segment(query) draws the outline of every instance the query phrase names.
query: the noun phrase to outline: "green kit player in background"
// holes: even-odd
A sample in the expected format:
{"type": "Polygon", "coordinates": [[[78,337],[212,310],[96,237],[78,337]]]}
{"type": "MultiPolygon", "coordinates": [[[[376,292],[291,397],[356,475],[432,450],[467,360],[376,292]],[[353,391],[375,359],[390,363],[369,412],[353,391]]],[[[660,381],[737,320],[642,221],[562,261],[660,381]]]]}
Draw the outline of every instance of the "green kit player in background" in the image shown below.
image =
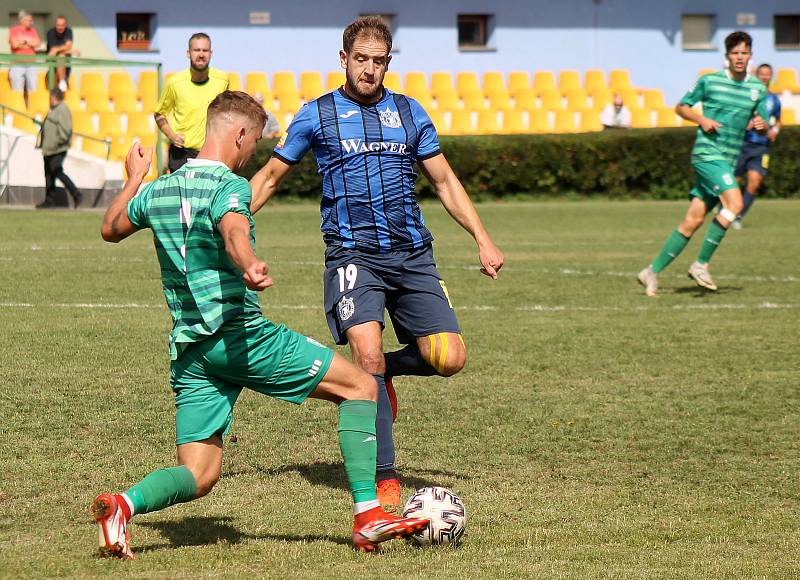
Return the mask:
{"type": "Polygon", "coordinates": [[[662,249],[650,265],[638,274],[638,280],[645,287],[647,296],[656,296],[658,288],[657,274],[663,270],[681,253],[696,230],[702,225],[707,214],[721,201],[722,208],[709,226],[696,260],[689,268],[688,275],[701,287],[714,291],[718,288],[708,272],[708,263],[731,224],[743,208],[743,198],[734,176],[734,168],[740,154],[745,133],[752,119],[755,131],[766,132],[769,115],[766,105],[767,90],[763,83],[746,72],[752,53],[752,38],[745,32],[737,31],[727,36],[725,41],[727,68],[701,77],[692,90],[685,95],[676,108],[676,112],[682,117],[699,125],[692,155],[692,164],[696,174],[696,182],[690,193],[690,206],[683,221],[667,239],[662,249]],[[704,110],[702,116],[690,108],[701,102],[704,110]]]}
{"type": "Polygon", "coordinates": [[[266,112],[246,93],[226,91],[217,96],[208,107],[206,139],[196,159],[190,159],[183,167],[138,190],[149,171],[152,152],[135,143],[126,158],[128,181],[106,212],[101,231],[104,240],[117,243],[140,229],[152,229],[165,296],[173,321],[169,342],[172,387],[176,404],[176,439],[178,466],[154,471],[122,494],[100,493],[91,506],[98,527],[101,554],[133,559],[129,543],[128,521],[136,514],[151,512],[207,495],[220,478],[222,462],[222,437],[229,431],[235,402],[243,387],[299,405],[308,397],[330,400],[339,407],[339,442],[355,507],[352,541],[355,547],[368,552],[387,539],[406,537],[426,527],[429,520],[397,517],[383,512],[376,498],[376,412],[377,384],[372,377],[329,349],[262,316],[256,293],[273,285],[266,264],[255,256],[254,222],[250,213],[251,191],[247,180],[235,174],[252,156],[266,121],[266,112]]]}

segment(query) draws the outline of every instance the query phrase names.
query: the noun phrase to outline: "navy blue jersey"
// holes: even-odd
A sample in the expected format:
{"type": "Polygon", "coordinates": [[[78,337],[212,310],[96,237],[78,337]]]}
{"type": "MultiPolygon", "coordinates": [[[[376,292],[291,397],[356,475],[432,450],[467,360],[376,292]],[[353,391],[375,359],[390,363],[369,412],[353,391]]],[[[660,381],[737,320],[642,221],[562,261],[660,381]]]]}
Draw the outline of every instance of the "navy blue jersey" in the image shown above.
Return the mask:
{"type": "MultiPolygon", "coordinates": [[[[769,113],[769,118],[765,119],[771,128],[773,126],[780,120],[781,114],[781,103],[779,97],[772,93],[768,93],[765,101],[765,105],[769,113]]],[[[760,134],[754,130],[750,130],[746,132],[745,141],[752,143],[768,145],[769,141],[766,134],[760,134]]]]}
{"type": "Polygon", "coordinates": [[[431,120],[419,103],[409,97],[386,90],[378,104],[364,105],[353,100],[339,89],[308,103],[298,112],[274,151],[275,156],[289,164],[297,163],[309,149],[313,149],[323,182],[321,206],[321,228],[325,244],[381,253],[398,250],[419,248],[431,242],[433,237],[427,228],[415,197],[416,174],[414,163],[440,154],[438,138],[431,120]]]}

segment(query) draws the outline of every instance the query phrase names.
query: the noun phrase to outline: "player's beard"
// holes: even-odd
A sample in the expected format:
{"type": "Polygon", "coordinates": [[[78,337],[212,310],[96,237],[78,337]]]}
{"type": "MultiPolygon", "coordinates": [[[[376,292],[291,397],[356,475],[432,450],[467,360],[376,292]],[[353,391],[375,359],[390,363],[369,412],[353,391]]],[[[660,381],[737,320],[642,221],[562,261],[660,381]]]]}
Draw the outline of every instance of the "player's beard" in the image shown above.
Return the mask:
{"type": "Polygon", "coordinates": [[[367,102],[374,101],[382,92],[382,83],[375,82],[371,90],[367,91],[362,90],[359,86],[357,78],[352,78],[351,74],[347,72],[346,77],[346,81],[350,92],[360,100],[367,102]]]}
{"type": "Polygon", "coordinates": [[[199,66],[194,63],[190,61],[190,66],[193,71],[200,72],[204,72],[208,70],[209,66],[210,63],[208,62],[200,66],[199,66]]]}

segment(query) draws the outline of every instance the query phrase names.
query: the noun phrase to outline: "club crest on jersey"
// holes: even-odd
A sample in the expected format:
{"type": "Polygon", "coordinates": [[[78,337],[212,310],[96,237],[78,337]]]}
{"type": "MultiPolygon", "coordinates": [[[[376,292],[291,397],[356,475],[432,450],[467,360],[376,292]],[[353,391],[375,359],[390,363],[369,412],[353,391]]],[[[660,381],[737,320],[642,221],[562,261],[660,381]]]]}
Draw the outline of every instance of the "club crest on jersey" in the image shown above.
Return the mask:
{"type": "Polygon", "coordinates": [[[751,94],[750,96],[752,101],[754,101],[754,102],[758,100],[759,92],[757,89],[751,89],[751,94]]]}
{"type": "Polygon", "coordinates": [[[379,111],[379,118],[382,125],[389,128],[400,128],[402,124],[401,123],[400,116],[398,111],[391,111],[388,105],[384,111],[379,111]]]}
{"type": "Polygon", "coordinates": [[[345,297],[344,296],[338,304],[339,316],[340,320],[345,321],[352,317],[355,311],[354,299],[345,297]]]}

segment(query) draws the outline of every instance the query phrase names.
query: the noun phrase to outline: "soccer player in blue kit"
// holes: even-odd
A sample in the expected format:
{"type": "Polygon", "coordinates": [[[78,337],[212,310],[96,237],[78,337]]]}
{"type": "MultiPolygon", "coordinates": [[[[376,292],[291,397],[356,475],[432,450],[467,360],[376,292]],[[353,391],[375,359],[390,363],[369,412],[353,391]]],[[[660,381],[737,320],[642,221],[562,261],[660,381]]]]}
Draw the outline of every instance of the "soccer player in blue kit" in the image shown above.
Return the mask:
{"type": "Polygon", "coordinates": [[[481,272],[495,280],[505,259],[486,231],[470,199],[441,152],[435,128],[423,108],[415,100],[383,88],[383,79],[390,63],[391,33],[380,17],[359,17],[344,30],[340,62],[346,73],[346,85],[307,104],[297,114],[266,165],[252,179],[251,213],[256,213],[274,193],[285,175],[309,150],[313,150],[323,181],[321,208],[323,238],[325,242],[324,304],[329,327],[337,344],[349,344],[355,364],[373,375],[378,383],[377,460],[378,498],[386,510],[396,510],[400,503],[400,483],[395,467],[393,424],[397,407],[391,378],[398,375],[451,376],[462,369],[466,361],[466,350],[446,286],[435,266],[431,237],[415,198],[415,162],[430,181],[447,212],[477,241],[481,272]],[[388,310],[400,343],[408,345],[396,352],[383,354],[384,309],[388,310]]]}

